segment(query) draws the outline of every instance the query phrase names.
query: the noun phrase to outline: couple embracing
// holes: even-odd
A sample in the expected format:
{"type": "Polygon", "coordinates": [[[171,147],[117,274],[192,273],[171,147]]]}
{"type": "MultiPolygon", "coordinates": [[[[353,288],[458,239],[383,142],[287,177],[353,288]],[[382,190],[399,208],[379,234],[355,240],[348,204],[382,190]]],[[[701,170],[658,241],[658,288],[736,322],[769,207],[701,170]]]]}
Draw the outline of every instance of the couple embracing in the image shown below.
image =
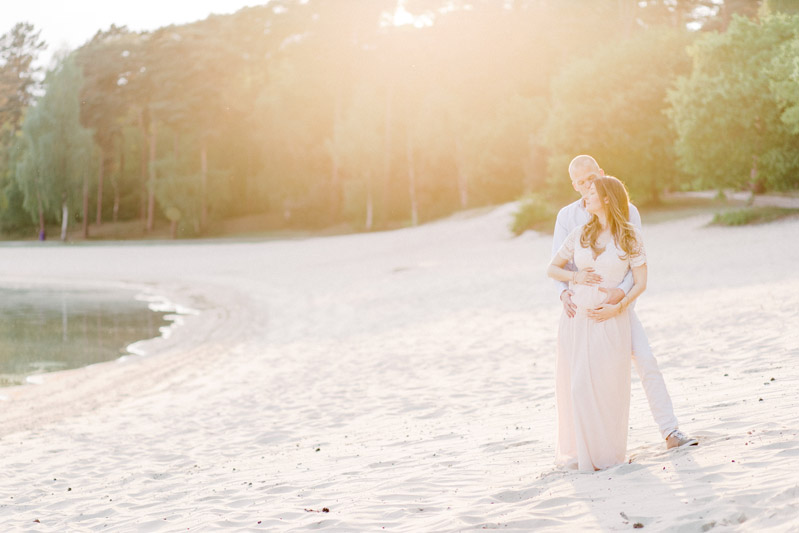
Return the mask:
{"type": "Polygon", "coordinates": [[[698,444],[679,430],[671,400],[642,326],[633,309],[634,300],[645,290],[647,281],[647,264],[638,211],[629,201],[626,189],[618,179],[606,175],[592,157],[580,154],[570,162],[569,173],[573,187],[582,197],[558,213],[553,242],[553,258],[547,271],[548,276],[557,281],[564,310],[559,324],[556,387],[558,427],[556,462],[561,466],[587,471],[602,469],[625,462],[630,398],[630,358],[635,363],[653,415],[668,448],[698,444]]]}

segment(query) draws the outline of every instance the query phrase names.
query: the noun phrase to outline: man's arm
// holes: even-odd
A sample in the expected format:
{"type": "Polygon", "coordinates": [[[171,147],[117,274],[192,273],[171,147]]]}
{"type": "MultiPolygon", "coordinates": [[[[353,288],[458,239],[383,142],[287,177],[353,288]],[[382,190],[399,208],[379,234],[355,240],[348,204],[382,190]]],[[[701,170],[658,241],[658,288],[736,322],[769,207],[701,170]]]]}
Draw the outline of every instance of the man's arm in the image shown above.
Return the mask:
{"type": "MultiPolygon", "coordinates": [[[[572,230],[569,226],[566,208],[563,208],[558,214],[553,235],[552,257],[554,259],[561,247],[568,237],[572,230]]],[[[558,297],[562,304],[565,312],[569,318],[574,318],[576,311],[576,306],[571,299],[572,292],[569,288],[569,285],[565,281],[555,280],[558,297]]],[[[563,266],[569,270],[575,270],[571,261],[568,265],[563,266]]]]}
{"type": "MultiPolygon", "coordinates": [[[[563,211],[560,211],[557,216],[553,235],[553,237],[551,257],[554,258],[558,251],[560,249],[570,232],[570,229],[566,227],[563,218],[564,218],[563,211]]],[[[568,283],[561,281],[556,281],[559,296],[564,290],[570,289],[568,283]]]]}
{"type": "Polygon", "coordinates": [[[637,208],[633,204],[629,204],[629,221],[640,231],[642,231],[642,224],[640,214],[637,208]]]}
{"type": "Polygon", "coordinates": [[[608,299],[611,303],[616,303],[622,299],[626,295],[627,295],[633,286],[634,282],[634,279],[632,271],[628,269],[626,274],[622,281],[616,288],[621,290],[623,292],[620,294],[616,294],[615,297],[611,294],[608,299]]]}

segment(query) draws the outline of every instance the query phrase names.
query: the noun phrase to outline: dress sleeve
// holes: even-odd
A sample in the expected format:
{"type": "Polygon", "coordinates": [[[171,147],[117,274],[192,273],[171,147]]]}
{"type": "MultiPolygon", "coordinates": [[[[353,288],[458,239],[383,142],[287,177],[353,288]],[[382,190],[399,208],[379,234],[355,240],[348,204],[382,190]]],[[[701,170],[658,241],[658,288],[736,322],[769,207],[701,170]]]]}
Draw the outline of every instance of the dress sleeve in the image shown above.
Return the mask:
{"type": "Polygon", "coordinates": [[[647,263],[646,254],[642,234],[640,230],[636,229],[635,234],[638,245],[638,253],[630,255],[630,268],[639,267],[647,263]]]}
{"type": "Polygon", "coordinates": [[[568,260],[572,260],[574,255],[575,243],[582,230],[582,226],[578,226],[568,235],[559,249],[557,254],[560,258],[568,260]]]}

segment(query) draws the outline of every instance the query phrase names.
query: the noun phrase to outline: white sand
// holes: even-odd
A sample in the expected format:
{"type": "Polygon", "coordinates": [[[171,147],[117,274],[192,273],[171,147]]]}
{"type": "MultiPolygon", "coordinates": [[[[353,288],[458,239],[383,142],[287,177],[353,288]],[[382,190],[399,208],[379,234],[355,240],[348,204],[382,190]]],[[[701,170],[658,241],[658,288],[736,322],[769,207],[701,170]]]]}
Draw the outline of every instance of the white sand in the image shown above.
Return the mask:
{"type": "Polygon", "coordinates": [[[268,243],[0,247],[0,282],[124,285],[149,288],[183,305],[204,309],[168,338],[145,345],[151,355],[50,375],[44,384],[0,390],[0,504],[1,531],[236,531],[448,531],[502,529],[519,531],[630,530],[636,522],[654,531],[797,531],[799,520],[799,220],[742,228],[706,228],[707,216],[645,227],[650,266],[650,286],[637,308],[664,373],[683,429],[701,439],[700,447],[667,452],[650,415],[640,384],[634,378],[628,463],[593,475],[554,470],[554,348],[559,305],[545,273],[551,237],[529,233],[513,240],[506,229],[513,206],[504,206],[488,214],[387,233],[268,243]]]}

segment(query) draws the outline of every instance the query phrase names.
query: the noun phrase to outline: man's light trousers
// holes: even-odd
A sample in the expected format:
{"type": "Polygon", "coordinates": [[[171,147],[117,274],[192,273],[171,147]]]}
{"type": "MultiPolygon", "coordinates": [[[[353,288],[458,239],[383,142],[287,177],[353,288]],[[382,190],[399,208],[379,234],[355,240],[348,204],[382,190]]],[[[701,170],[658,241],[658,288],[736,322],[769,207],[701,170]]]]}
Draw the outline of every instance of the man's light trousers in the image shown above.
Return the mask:
{"type": "Polygon", "coordinates": [[[671,399],[667,391],[664,379],[658,367],[657,362],[652,352],[644,329],[634,310],[629,309],[632,343],[633,361],[641,381],[654,419],[664,439],[679,426],[675,415],[671,399]]]}

